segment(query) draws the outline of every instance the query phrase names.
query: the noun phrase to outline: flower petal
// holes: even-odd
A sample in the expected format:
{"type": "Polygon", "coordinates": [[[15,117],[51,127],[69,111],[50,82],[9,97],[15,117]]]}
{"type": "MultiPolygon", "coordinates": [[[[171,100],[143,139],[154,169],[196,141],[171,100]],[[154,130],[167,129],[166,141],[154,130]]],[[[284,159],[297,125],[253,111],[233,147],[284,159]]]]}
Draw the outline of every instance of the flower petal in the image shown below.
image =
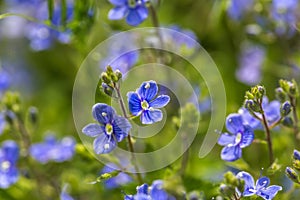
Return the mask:
{"type": "Polygon", "coordinates": [[[167,95],[161,95],[159,96],[155,99],[149,103],[149,106],[155,108],[161,108],[165,106],[169,103],[170,99],[171,98],[167,95]]]}
{"type": "Polygon", "coordinates": [[[110,0],[108,1],[114,5],[119,6],[126,5],[127,1],[128,0],[110,0]]]}
{"type": "Polygon", "coordinates": [[[222,149],[221,156],[221,157],[223,160],[231,162],[236,160],[240,158],[242,156],[242,152],[240,147],[238,145],[236,146],[226,146],[222,149]]]}
{"type": "Polygon", "coordinates": [[[19,177],[19,173],[16,167],[13,166],[11,167],[6,171],[2,171],[1,169],[0,174],[0,188],[6,189],[7,188],[11,185],[15,183],[18,179],[19,177]]]}
{"type": "Polygon", "coordinates": [[[127,16],[126,21],[129,25],[134,26],[136,26],[143,22],[147,17],[148,16],[148,12],[147,8],[143,7],[145,6],[140,6],[138,7],[137,7],[133,9],[129,9],[129,12],[127,16]]]}
{"type": "Polygon", "coordinates": [[[142,185],[137,187],[137,194],[144,194],[148,195],[148,188],[149,188],[148,184],[144,184],[142,185]]]}
{"type": "Polygon", "coordinates": [[[152,124],[156,122],[161,121],[163,117],[163,115],[161,111],[157,109],[152,109],[154,110],[146,110],[142,113],[141,118],[142,125],[143,124],[152,124]]]}
{"type": "Polygon", "coordinates": [[[282,190],[282,187],[281,186],[273,185],[271,186],[267,187],[269,188],[259,190],[257,193],[257,195],[262,197],[262,198],[266,200],[270,200],[274,198],[277,193],[282,190]]]}
{"type": "Polygon", "coordinates": [[[113,128],[113,132],[115,135],[118,142],[122,141],[125,137],[127,137],[128,134],[131,128],[131,125],[127,119],[123,117],[117,117],[114,119],[113,128]]]}
{"type": "Polygon", "coordinates": [[[236,135],[235,137],[235,135],[231,135],[227,133],[222,133],[224,134],[221,134],[220,138],[219,136],[218,144],[224,146],[231,144],[234,144],[235,142],[236,135]]]}
{"type": "Polygon", "coordinates": [[[140,87],[137,91],[137,92],[141,98],[141,100],[147,100],[149,102],[156,96],[158,89],[158,87],[155,81],[148,81],[143,83],[142,83],[140,87]]]}
{"type": "Polygon", "coordinates": [[[110,152],[116,147],[116,143],[113,138],[110,138],[108,137],[104,134],[102,134],[95,139],[93,144],[95,153],[98,154],[105,154],[110,152]]]}
{"type": "Polygon", "coordinates": [[[132,115],[136,116],[140,115],[142,111],[141,102],[141,101],[137,93],[133,92],[128,92],[127,94],[129,106],[129,110],[132,115]]]}
{"type": "Polygon", "coordinates": [[[240,171],[237,175],[236,174],[237,178],[243,179],[245,183],[244,189],[243,196],[250,196],[254,194],[255,194],[254,181],[253,177],[248,173],[243,171],[241,173],[240,171]]]}
{"type": "Polygon", "coordinates": [[[226,127],[229,132],[233,134],[235,134],[239,132],[242,132],[244,128],[243,123],[242,116],[239,114],[233,113],[235,114],[230,114],[226,119],[226,127]]]}
{"type": "Polygon", "coordinates": [[[125,6],[119,6],[117,7],[116,7],[110,10],[108,14],[108,18],[111,20],[119,20],[123,18],[125,18],[123,17],[127,14],[125,13],[128,12],[128,8],[125,6]]]}
{"type": "Polygon", "coordinates": [[[261,190],[259,189],[266,188],[270,183],[270,179],[267,177],[262,177],[258,179],[256,183],[256,190],[261,190]]]}
{"type": "Polygon", "coordinates": [[[104,124],[110,123],[112,121],[115,114],[115,110],[110,106],[106,105],[108,104],[100,103],[98,103],[93,106],[92,111],[94,119],[96,119],[99,123],[104,124]]]}
{"type": "Polygon", "coordinates": [[[150,190],[150,195],[152,199],[159,200],[164,200],[168,199],[168,195],[167,193],[163,188],[163,182],[161,180],[157,180],[153,182],[151,188],[152,186],[151,192],[150,190]]]}
{"type": "Polygon", "coordinates": [[[82,132],[86,135],[91,137],[95,137],[103,133],[104,133],[103,127],[104,129],[104,127],[94,123],[90,123],[92,124],[89,124],[82,129],[82,132]]]}
{"type": "Polygon", "coordinates": [[[3,142],[2,147],[3,152],[6,158],[7,159],[11,162],[14,163],[18,160],[19,156],[19,148],[16,142],[15,142],[11,140],[6,140],[8,141],[3,142]]]}
{"type": "Polygon", "coordinates": [[[241,148],[243,148],[250,145],[252,142],[254,138],[254,133],[251,127],[247,125],[248,126],[244,126],[245,128],[243,133],[242,134],[242,139],[240,145],[241,148]]]}

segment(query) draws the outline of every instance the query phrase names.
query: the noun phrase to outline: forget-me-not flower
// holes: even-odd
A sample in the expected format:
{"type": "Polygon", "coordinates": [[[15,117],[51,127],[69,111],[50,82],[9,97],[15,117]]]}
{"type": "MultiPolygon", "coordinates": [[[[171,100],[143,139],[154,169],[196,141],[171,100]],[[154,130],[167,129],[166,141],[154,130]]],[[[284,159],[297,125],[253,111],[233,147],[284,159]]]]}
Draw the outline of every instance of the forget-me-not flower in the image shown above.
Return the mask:
{"type": "Polygon", "coordinates": [[[161,180],[155,180],[149,188],[148,184],[144,184],[140,186],[137,187],[137,194],[133,195],[126,195],[124,199],[125,200],[175,200],[175,198],[167,193],[163,188],[163,181],[161,180]]]}
{"type": "Polygon", "coordinates": [[[96,138],[93,144],[94,150],[96,154],[103,154],[111,152],[116,146],[117,142],[121,142],[125,137],[127,137],[129,132],[131,128],[131,125],[127,119],[123,117],[117,115],[114,109],[106,104],[98,103],[93,106],[92,111],[93,116],[95,120],[97,120],[99,124],[91,123],[84,127],[82,131],[85,135],[96,138]]]}
{"type": "Polygon", "coordinates": [[[30,148],[30,154],[34,159],[43,164],[49,162],[49,161],[62,162],[69,160],[72,158],[75,152],[75,146],[76,144],[74,139],[70,137],[64,137],[61,141],[57,141],[55,137],[52,135],[48,135],[43,143],[39,143],[33,144],[30,148]]]}
{"type": "Polygon", "coordinates": [[[143,124],[151,124],[162,120],[163,116],[163,115],[162,111],[158,109],[163,107],[167,105],[171,98],[167,95],[160,95],[156,97],[156,96],[158,92],[158,87],[156,83],[157,82],[150,80],[152,81],[143,82],[140,87],[135,91],[137,92],[128,92],[127,94],[129,105],[129,109],[132,115],[137,116],[141,115],[140,119],[143,124]]]}
{"type": "Polygon", "coordinates": [[[7,188],[9,187],[17,181],[19,177],[19,173],[17,168],[16,163],[19,157],[19,148],[17,144],[13,141],[8,140],[4,142],[3,142],[2,146],[0,149],[0,188],[7,188]]]}
{"type": "Polygon", "coordinates": [[[277,185],[273,185],[269,186],[270,182],[270,179],[267,177],[262,177],[257,180],[255,185],[253,177],[248,173],[243,171],[237,174],[237,178],[243,179],[245,183],[244,190],[242,193],[242,196],[248,197],[247,196],[257,195],[261,197],[266,200],[270,200],[274,198],[278,192],[278,191],[282,190],[282,187],[277,185]]]}
{"type": "Polygon", "coordinates": [[[108,18],[111,20],[119,20],[123,18],[126,18],[126,22],[130,25],[132,26],[136,26],[143,22],[148,16],[148,10],[146,6],[146,0],[109,0],[115,7],[109,11],[108,18]]]}
{"type": "Polygon", "coordinates": [[[249,146],[252,142],[254,138],[254,133],[252,129],[249,125],[244,124],[243,121],[242,116],[239,114],[231,114],[227,117],[226,122],[226,127],[229,132],[230,133],[222,133],[218,141],[218,144],[224,146],[221,153],[221,158],[226,161],[234,161],[238,159],[242,156],[242,148],[249,146]]]}
{"type": "Polygon", "coordinates": [[[236,76],[238,80],[248,85],[253,85],[258,84],[261,80],[261,71],[265,57],[265,51],[262,47],[254,45],[247,46],[243,47],[242,52],[240,56],[239,63],[239,67],[237,71],[236,72],[236,76]]]}

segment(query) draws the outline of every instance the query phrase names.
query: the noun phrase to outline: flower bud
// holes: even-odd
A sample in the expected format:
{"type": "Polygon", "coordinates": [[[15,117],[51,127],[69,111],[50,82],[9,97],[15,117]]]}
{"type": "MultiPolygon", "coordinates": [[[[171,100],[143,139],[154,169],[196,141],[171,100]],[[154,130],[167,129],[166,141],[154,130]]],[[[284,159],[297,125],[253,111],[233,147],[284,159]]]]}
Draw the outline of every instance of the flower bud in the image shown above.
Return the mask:
{"type": "Polygon", "coordinates": [[[293,169],[289,167],[286,167],[286,168],[285,172],[289,179],[290,178],[293,182],[298,183],[299,183],[299,177],[297,172],[293,169]]]}
{"type": "Polygon", "coordinates": [[[287,127],[291,127],[289,128],[293,127],[294,123],[291,117],[285,117],[282,121],[282,125],[286,126],[287,127]]]}
{"type": "Polygon", "coordinates": [[[235,188],[230,186],[224,185],[226,184],[221,184],[219,188],[219,190],[222,196],[227,197],[232,197],[235,193],[235,188]]]}
{"type": "Polygon", "coordinates": [[[259,105],[256,101],[250,100],[246,100],[244,104],[244,107],[250,111],[255,112],[261,112],[261,109],[259,105]]]}
{"type": "Polygon", "coordinates": [[[239,179],[230,171],[226,172],[224,175],[224,179],[226,184],[231,185],[237,187],[239,184],[239,179]]]}
{"type": "Polygon", "coordinates": [[[123,76],[121,72],[119,72],[121,71],[117,69],[115,72],[115,74],[118,78],[119,81],[122,77],[123,76]]]}
{"type": "Polygon", "coordinates": [[[286,99],[286,94],[283,90],[283,89],[279,87],[280,88],[276,88],[275,93],[276,93],[276,97],[280,102],[284,102],[286,99]]]}
{"type": "Polygon", "coordinates": [[[259,85],[258,87],[257,85],[257,97],[261,99],[265,94],[265,88],[264,87],[259,85]]]}
{"type": "Polygon", "coordinates": [[[287,116],[291,111],[291,105],[289,101],[285,101],[281,106],[280,110],[281,116],[287,116]]]}
{"type": "Polygon", "coordinates": [[[104,93],[108,95],[108,96],[112,96],[114,89],[110,86],[105,83],[102,83],[101,87],[103,88],[104,93]]]}
{"type": "Polygon", "coordinates": [[[107,66],[106,71],[106,73],[110,76],[113,74],[113,70],[111,66],[107,66]]]}
{"type": "Polygon", "coordinates": [[[101,74],[101,78],[102,82],[103,82],[107,84],[108,84],[112,81],[111,80],[107,73],[106,72],[102,72],[101,74]]]}
{"type": "Polygon", "coordinates": [[[293,153],[293,159],[298,160],[300,161],[300,152],[299,151],[295,149],[293,153]]]}

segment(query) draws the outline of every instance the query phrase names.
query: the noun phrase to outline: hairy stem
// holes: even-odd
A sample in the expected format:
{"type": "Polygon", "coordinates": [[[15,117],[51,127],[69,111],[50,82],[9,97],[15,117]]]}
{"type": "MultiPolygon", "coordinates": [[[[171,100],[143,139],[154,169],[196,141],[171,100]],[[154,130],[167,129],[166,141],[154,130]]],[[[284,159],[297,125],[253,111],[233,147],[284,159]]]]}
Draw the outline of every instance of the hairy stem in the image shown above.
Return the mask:
{"type": "MultiPolygon", "coordinates": [[[[132,156],[132,160],[136,173],[135,172],[138,182],[141,184],[143,184],[143,182],[140,172],[139,174],[139,169],[136,163],[136,159],[134,153],[134,148],[130,133],[129,132],[127,138],[128,144],[128,148],[130,151],[132,156]]],[[[124,101],[120,91],[120,86],[119,84],[115,84],[115,90],[116,88],[117,95],[121,109],[123,113],[124,117],[128,118],[128,116],[125,107],[124,101]]]]}
{"type": "Polygon", "coordinates": [[[265,129],[267,144],[268,142],[268,148],[269,154],[270,166],[273,163],[274,159],[272,144],[271,135],[270,129],[268,125],[264,111],[262,107],[262,102],[263,101],[259,102],[260,108],[262,112],[262,121],[265,129]]]}

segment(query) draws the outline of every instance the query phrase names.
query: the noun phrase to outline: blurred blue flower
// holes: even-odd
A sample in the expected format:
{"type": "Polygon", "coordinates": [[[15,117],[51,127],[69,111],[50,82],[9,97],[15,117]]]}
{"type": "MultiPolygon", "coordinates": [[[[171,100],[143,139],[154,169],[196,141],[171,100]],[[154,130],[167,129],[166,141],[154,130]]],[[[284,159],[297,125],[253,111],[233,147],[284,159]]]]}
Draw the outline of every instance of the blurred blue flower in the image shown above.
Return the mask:
{"type": "Polygon", "coordinates": [[[254,1],[252,0],[232,0],[230,6],[229,6],[227,11],[230,17],[235,20],[240,20],[242,18],[246,11],[247,11],[253,7],[254,3],[254,1]]]}
{"type": "Polygon", "coordinates": [[[137,116],[141,115],[140,119],[141,119],[142,124],[151,124],[162,120],[163,116],[163,115],[162,111],[157,108],[161,108],[165,106],[169,103],[170,99],[171,98],[167,95],[160,95],[156,97],[156,96],[158,92],[158,87],[156,83],[157,82],[150,80],[152,81],[143,82],[140,87],[135,91],[137,92],[128,92],[127,94],[129,106],[129,109],[132,115],[137,116]]]}
{"type": "Polygon", "coordinates": [[[173,34],[172,37],[173,37],[172,42],[173,42],[179,46],[184,46],[184,45],[189,48],[195,48],[195,41],[197,41],[197,37],[195,33],[192,31],[187,29],[183,29],[181,28],[177,25],[173,25],[168,27],[169,28],[173,30],[181,33],[187,36],[187,37],[182,36],[178,34],[173,34]]]}
{"type": "Polygon", "coordinates": [[[130,68],[134,66],[137,62],[139,58],[139,50],[131,51],[133,49],[139,49],[136,45],[136,39],[133,34],[127,34],[123,35],[121,34],[108,44],[107,49],[107,54],[105,58],[100,60],[100,68],[104,70],[106,70],[106,66],[110,66],[114,69],[112,70],[119,70],[124,74],[130,70],[130,68]]]}
{"type": "Polygon", "coordinates": [[[148,16],[148,10],[146,6],[146,0],[109,0],[115,7],[109,11],[108,16],[109,20],[119,20],[126,17],[126,21],[129,25],[134,26],[136,26],[143,22],[148,16]]]}
{"type": "Polygon", "coordinates": [[[249,146],[252,142],[254,138],[254,133],[252,129],[249,125],[244,124],[243,121],[242,116],[239,114],[230,114],[226,119],[226,127],[229,132],[230,133],[222,133],[218,141],[218,144],[224,146],[221,153],[221,158],[226,161],[234,161],[242,157],[242,148],[249,146]]]}
{"type": "Polygon", "coordinates": [[[276,33],[280,35],[282,35],[286,33],[288,33],[288,35],[292,35],[295,31],[295,27],[297,22],[297,11],[299,3],[299,0],[283,0],[285,1],[279,0],[273,0],[272,3],[272,11],[271,9],[272,16],[276,23],[276,33]]]}
{"type": "Polygon", "coordinates": [[[262,47],[255,45],[248,45],[243,47],[242,52],[240,56],[239,63],[239,67],[236,72],[236,76],[239,81],[244,83],[248,85],[254,85],[258,84],[261,80],[261,70],[265,57],[265,51],[262,47]]]}
{"type": "Polygon", "coordinates": [[[0,70],[0,97],[2,93],[10,87],[11,83],[11,79],[9,74],[5,71],[1,69],[0,70]]]}
{"type": "Polygon", "coordinates": [[[19,176],[19,173],[17,168],[16,163],[19,157],[19,148],[17,144],[13,141],[8,140],[4,142],[3,141],[0,151],[0,188],[7,188],[18,180],[19,176]]]}
{"type": "Polygon", "coordinates": [[[105,154],[110,152],[116,147],[117,143],[122,141],[128,134],[131,128],[131,125],[127,119],[123,117],[117,115],[114,109],[106,104],[98,103],[93,106],[92,111],[93,116],[95,120],[97,120],[100,125],[95,123],[91,123],[86,126],[81,131],[88,136],[92,137],[96,137],[93,144],[95,153],[98,154],[105,154]]]}
{"type": "Polygon", "coordinates": [[[248,173],[243,171],[237,174],[237,178],[243,179],[245,182],[244,190],[242,194],[242,196],[248,197],[247,196],[257,195],[261,197],[266,200],[270,200],[273,199],[276,195],[278,191],[282,190],[282,187],[277,185],[273,185],[269,186],[270,182],[269,178],[265,177],[263,177],[259,178],[256,182],[256,184],[254,184],[254,180],[252,176],[248,173]]]}
{"type": "Polygon", "coordinates": [[[33,144],[30,148],[30,154],[33,158],[39,162],[44,164],[50,161],[61,162],[63,162],[71,159],[73,156],[75,152],[75,146],[76,144],[74,139],[70,137],[64,137],[61,141],[57,141],[55,137],[53,135],[49,135],[45,137],[45,141],[43,143],[39,143],[33,144]]]}
{"type": "MultiPolygon", "coordinates": [[[[30,23],[27,27],[26,37],[30,40],[30,45],[33,50],[39,51],[44,50],[50,48],[53,44],[55,40],[56,40],[62,43],[69,43],[71,38],[71,32],[69,29],[62,31],[55,30],[48,27],[42,24],[30,23]]],[[[62,15],[61,7],[59,4],[55,4],[54,10],[53,12],[53,16],[51,20],[51,23],[56,26],[59,27],[63,24],[61,13],[62,15]]],[[[38,5],[37,12],[35,13],[35,17],[40,20],[47,20],[48,18],[49,13],[48,12],[47,5],[45,2],[38,5]]],[[[68,2],[67,6],[66,19],[66,23],[70,22],[73,18],[73,13],[74,7],[73,2],[68,2]]]]}
{"type": "Polygon", "coordinates": [[[126,195],[124,198],[124,200],[175,200],[175,198],[167,193],[163,188],[163,181],[161,180],[155,180],[150,187],[146,184],[144,184],[140,186],[137,187],[137,194],[133,195],[126,195]]]}
{"type": "MultiPolygon", "coordinates": [[[[132,178],[127,174],[123,172],[120,172],[118,175],[109,179],[104,181],[104,184],[106,188],[111,189],[117,188],[121,186],[131,182],[132,180],[132,178]]],[[[107,166],[103,166],[105,167],[101,170],[101,174],[108,173],[112,173],[110,172],[116,171],[112,168],[107,166]]],[[[109,163],[109,165],[114,167],[114,165],[113,163],[109,163]]],[[[116,166],[115,166],[116,168],[118,167],[116,166]]]]}
{"type": "Polygon", "coordinates": [[[208,96],[202,97],[201,90],[199,86],[195,87],[194,88],[194,92],[195,92],[197,97],[197,101],[195,101],[196,99],[192,97],[190,97],[189,102],[193,103],[196,107],[198,104],[198,109],[200,112],[202,114],[210,111],[211,107],[211,101],[210,96],[208,96]]]}
{"type": "Polygon", "coordinates": [[[67,192],[67,190],[68,184],[65,184],[63,188],[61,193],[60,194],[60,200],[74,200],[67,192]]]}

